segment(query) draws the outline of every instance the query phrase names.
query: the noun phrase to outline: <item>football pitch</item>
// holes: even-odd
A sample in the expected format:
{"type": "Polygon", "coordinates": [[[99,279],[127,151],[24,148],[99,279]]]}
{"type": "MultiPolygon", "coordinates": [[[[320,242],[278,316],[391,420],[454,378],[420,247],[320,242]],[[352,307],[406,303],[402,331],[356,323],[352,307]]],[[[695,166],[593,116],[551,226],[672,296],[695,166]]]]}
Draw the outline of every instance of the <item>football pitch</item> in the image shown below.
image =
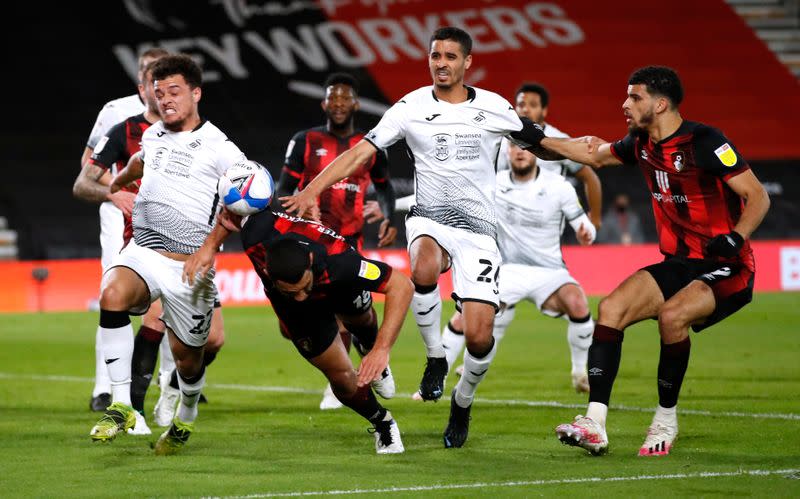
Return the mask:
{"type": "MultiPolygon", "coordinates": [[[[621,367],[614,390],[608,425],[610,454],[594,458],[581,449],[561,446],[552,429],[585,410],[586,396],[571,391],[565,321],[541,317],[530,304],[521,304],[473,407],[469,440],[463,449],[444,450],[441,438],[449,411],[449,396],[437,403],[411,401],[424,366],[424,349],[410,314],[391,357],[399,395],[386,403],[400,425],[406,453],[377,456],[368,423],[348,409],[324,412],[317,409],[325,381],[279,333],[271,308],[225,308],[226,344],[207,374],[207,405],[201,405],[196,431],[180,455],[156,458],[150,447],[162,430],[153,425],[151,413],[159,392],[153,385],[146,402],[152,437],[119,436],[112,444],[92,443],[87,434],[99,415],[88,410],[94,363],[95,313],[7,314],[0,317],[0,497],[268,497],[345,495],[402,497],[543,496],[723,496],[800,497],[800,294],[757,294],[752,304],[724,322],[692,337],[692,354],[679,405],[680,436],[670,457],[642,458],[636,456],[657,402],[656,371],[659,344],[655,321],[640,324],[626,331],[621,367]]],[[[445,322],[453,303],[445,303],[445,322]]],[[[451,373],[446,394],[457,378],[451,373]]]]}

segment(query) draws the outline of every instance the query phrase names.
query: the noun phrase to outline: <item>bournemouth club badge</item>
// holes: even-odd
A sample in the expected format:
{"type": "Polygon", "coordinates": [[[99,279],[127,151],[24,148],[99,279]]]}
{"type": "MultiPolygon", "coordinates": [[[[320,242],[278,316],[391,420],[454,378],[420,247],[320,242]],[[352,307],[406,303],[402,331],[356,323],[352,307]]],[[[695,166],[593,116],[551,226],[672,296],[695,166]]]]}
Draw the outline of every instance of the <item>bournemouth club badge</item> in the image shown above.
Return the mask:
{"type": "Polygon", "coordinates": [[[683,151],[676,151],[671,154],[671,158],[672,164],[677,172],[680,172],[684,168],[685,164],[685,155],[683,151]]]}

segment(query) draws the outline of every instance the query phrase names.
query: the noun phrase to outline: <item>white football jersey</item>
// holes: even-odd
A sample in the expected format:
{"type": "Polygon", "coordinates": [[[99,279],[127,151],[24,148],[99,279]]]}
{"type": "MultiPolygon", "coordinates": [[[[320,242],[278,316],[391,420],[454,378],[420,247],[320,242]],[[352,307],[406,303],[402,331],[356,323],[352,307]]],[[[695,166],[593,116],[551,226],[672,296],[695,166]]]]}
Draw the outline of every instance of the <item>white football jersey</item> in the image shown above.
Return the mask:
{"type": "Polygon", "coordinates": [[[406,140],[414,161],[416,199],[409,216],[422,216],[444,225],[495,237],[496,221],[494,204],[496,161],[501,139],[505,135],[522,129],[522,123],[507,100],[492,92],[468,86],[468,100],[455,105],[435,98],[432,85],[412,91],[389,109],[375,128],[364,137],[379,149],[384,149],[402,139],[406,140]]]}
{"type": "Polygon", "coordinates": [[[498,172],[496,202],[498,221],[498,244],[504,263],[512,263],[553,268],[565,267],[561,251],[561,237],[564,227],[564,219],[573,220],[584,215],[575,190],[560,174],[540,169],[536,178],[520,184],[511,179],[511,170],[498,172]]]}
{"type": "Polygon", "coordinates": [[[89,149],[94,149],[103,136],[104,137],[111,127],[123,121],[129,117],[143,113],[146,109],[138,94],[120,98],[107,102],[100,111],[93,127],[86,145],[89,149]]]}
{"type": "Polygon", "coordinates": [[[206,121],[193,131],[173,132],[164,128],[163,122],[159,121],[148,128],[142,136],[142,148],[144,163],[144,173],[138,194],[135,199],[133,214],[134,240],[139,246],[183,254],[191,254],[199,248],[214,225],[219,207],[217,184],[220,176],[231,166],[237,162],[246,160],[244,154],[213,124],[206,121]]]}
{"type": "MultiPolygon", "coordinates": [[[[563,176],[570,175],[574,175],[585,166],[569,159],[557,160],[544,160],[537,158],[537,164],[541,169],[551,171],[563,176]]],[[[506,170],[510,170],[510,164],[508,156],[508,147],[509,141],[505,139],[502,141],[500,153],[498,160],[498,171],[506,170]]],[[[545,123],[544,130],[546,136],[556,138],[569,138],[571,137],[550,124],[545,123]]]]}

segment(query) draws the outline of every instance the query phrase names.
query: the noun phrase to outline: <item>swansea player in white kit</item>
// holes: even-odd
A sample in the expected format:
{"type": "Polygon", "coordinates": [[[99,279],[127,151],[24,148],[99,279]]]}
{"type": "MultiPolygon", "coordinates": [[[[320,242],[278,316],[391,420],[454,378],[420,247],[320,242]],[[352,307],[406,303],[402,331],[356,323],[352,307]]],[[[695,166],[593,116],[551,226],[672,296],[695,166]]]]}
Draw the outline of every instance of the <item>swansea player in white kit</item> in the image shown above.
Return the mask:
{"type": "Polygon", "coordinates": [[[500,256],[495,239],[497,222],[494,209],[495,163],[502,136],[510,135],[523,142],[534,125],[529,120],[521,121],[508,101],[494,93],[464,85],[463,78],[472,61],[471,53],[472,40],[464,30],[449,27],[437,30],[430,39],[429,68],[434,84],[409,93],[387,111],[377,126],[359,143],[338,157],[296,196],[283,198],[285,208],[301,215],[312,209],[320,192],[351,173],[377,150],[384,149],[401,139],[406,140],[415,164],[416,201],[406,221],[412,277],[415,288],[412,310],[427,348],[427,363],[419,391],[427,401],[441,398],[447,367],[440,336],[441,300],[437,284],[440,274],[453,266],[454,299],[464,315],[466,344],[465,373],[453,392],[449,422],[444,433],[444,447],[462,447],[467,438],[470,413],[476,387],[485,376],[495,352],[492,330],[494,317],[499,305],[497,284],[500,256]]]}
{"type": "MultiPolygon", "coordinates": [[[[134,94],[107,102],[99,113],[90,134],[81,159],[81,172],[78,179],[94,173],[86,170],[98,170],[89,161],[96,148],[103,149],[107,134],[112,127],[132,116],[141,114],[146,111],[144,91],[143,70],[149,63],[168,54],[165,49],[153,48],[141,53],[138,62],[139,91],[134,94]]],[[[101,197],[93,197],[91,192],[81,191],[76,179],[76,186],[72,189],[75,196],[84,200],[101,203],[99,208],[101,255],[101,264],[103,271],[107,269],[112,259],[123,248],[123,235],[124,227],[123,210],[127,210],[129,215],[132,207],[134,194],[129,192],[121,191],[110,195],[105,191],[101,197]]],[[[95,384],[90,402],[90,408],[95,411],[104,411],[111,402],[111,386],[101,347],[101,333],[99,327],[96,332],[95,351],[95,384]]],[[[108,173],[106,178],[98,178],[98,182],[108,186],[112,176],[108,173]]],[[[154,324],[148,322],[147,326],[152,327],[154,324]]]]}
{"type": "Polygon", "coordinates": [[[205,380],[203,356],[217,291],[213,283],[214,271],[199,277],[190,285],[182,281],[183,262],[198,249],[213,227],[218,209],[217,180],[230,166],[246,159],[241,151],[214,125],[200,118],[198,108],[201,92],[202,75],[199,67],[186,54],[161,58],[151,69],[161,121],[148,128],[142,136],[142,150],[114,180],[110,190],[115,191],[141,176],[142,181],[133,210],[134,238],[112,262],[103,279],[100,299],[103,348],[111,379],[113,403],[89,433],[94,441],[111,441],[120,432],[132,426],[135,420],[130,403],[130,361],[133,345],[129,314],[143,314],[154,300],[161,299],[163,308],[162,319],[166,326],[177,367],[181,397],[176,414],[169,429],[162,434],[155,446],[155,454],[171,454],[184,445],[193,431],[198,399],[205,380]]]}

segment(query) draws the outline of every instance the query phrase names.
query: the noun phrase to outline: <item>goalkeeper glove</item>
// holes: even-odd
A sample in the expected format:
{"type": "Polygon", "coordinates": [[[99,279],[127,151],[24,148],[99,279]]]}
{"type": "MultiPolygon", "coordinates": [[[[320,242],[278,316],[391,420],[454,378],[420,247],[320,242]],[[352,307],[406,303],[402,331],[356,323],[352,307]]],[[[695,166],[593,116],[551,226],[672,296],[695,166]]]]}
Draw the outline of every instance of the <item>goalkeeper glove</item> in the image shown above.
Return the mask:
{"type": "Polygon", "coordinates": [[[737,256],[745,241],[743,237],[738,232],[732,231],[729,233],[716,236],[711,239],[706,246],[706,251],[708,256],[715,257],[731,258],[737,256]]]}

